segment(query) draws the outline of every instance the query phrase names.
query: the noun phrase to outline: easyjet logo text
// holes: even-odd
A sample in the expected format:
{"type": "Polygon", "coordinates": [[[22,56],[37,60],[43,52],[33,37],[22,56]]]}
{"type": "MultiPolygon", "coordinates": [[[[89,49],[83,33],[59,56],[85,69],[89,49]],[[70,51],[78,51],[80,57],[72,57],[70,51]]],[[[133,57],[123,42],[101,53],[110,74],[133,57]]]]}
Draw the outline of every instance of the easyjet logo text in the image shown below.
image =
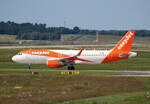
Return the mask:
{"type": "Polygon", "coordinates": [[[122,42],[118,47],[118,51],[119,50],[126,44],[127,44],[128,40],[130,39],[133,34],[131,31],[128,36],[126,36],[124,40],[122,42]]]}
{"type": "Polygon", "coordinates": [[[45,54],[45,55],[50,53],[48,52],[32,52],[32,54],[41,54],[39,55],[45,54]]]}

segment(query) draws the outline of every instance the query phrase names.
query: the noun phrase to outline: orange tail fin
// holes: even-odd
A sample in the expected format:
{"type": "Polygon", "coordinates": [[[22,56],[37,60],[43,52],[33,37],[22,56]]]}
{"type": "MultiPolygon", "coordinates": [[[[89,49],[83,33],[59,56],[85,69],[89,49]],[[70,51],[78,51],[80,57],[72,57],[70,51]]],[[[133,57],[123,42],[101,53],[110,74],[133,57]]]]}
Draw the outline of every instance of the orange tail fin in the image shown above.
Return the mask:
{"type": "Polygon", "coordinates": [[[127,53],[131,51],[131,49],[134,37],[135,33],[135,31],[128,31],[126,34],[120,41],[113,50],[113,51],[117,51],[126,52],[127,53]]]}
{"type": "Polygon", "coordinates": [[[131,49],[135,33],[135,31],[128,31],[126,34],[119,42],[110,52],[102,62],[102,63],[106,63],[114,61],[117,61],[123,59],[127,59],[130,51],[131,51],[131,49]]]}

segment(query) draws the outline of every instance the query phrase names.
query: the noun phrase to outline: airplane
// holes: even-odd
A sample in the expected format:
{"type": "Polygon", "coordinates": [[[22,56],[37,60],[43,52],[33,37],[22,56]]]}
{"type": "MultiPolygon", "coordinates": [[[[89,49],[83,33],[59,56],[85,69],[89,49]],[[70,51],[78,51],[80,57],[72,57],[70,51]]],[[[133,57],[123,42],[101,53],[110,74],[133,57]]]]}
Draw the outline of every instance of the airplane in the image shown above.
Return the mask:
{"type": "Polygon", "coordinates": [[[131,52],[131,49],[135,33],[135,31],[128,31],[126,34],[118,43],[113,49],[107,50],[84,50],[84,48],[83,48],[80,50],[34,50],[36,49],[25,50],[20,52],[14,56],[13,55],[12,59],[14,62],[28,64],[30,70],[30,64],[45,64],[49,67],[47,68],[61,68],[65,66],[67,66],[67,69],[70,70],[75,70],[75,69],[74,65],[79,64],[103,64],[124,59],[128,59],[128,58],[137,56],[137,53],[135,52],[131,52]]]}

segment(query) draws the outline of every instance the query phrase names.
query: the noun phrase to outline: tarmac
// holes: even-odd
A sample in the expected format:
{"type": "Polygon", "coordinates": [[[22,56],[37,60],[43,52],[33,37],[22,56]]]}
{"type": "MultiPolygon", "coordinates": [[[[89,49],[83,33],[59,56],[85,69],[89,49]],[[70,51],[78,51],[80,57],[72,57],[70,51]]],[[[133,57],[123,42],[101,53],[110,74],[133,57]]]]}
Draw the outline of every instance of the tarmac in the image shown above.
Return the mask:
{"type": "MultiPolygon", "coordinates": [[[[112,76],[126,76],[139,77],[150,77],[150,71],[123,71],[109,70],[76,70],[74,71],[81,72],[112,72],[117,74],[112,76]]],[[[47,70],[50,71],[60,71],[60,72],[64,71],[64,72],[69,70],[47,70]]],[[[70,69],[69,73],[71,71],[70,69]]]]}

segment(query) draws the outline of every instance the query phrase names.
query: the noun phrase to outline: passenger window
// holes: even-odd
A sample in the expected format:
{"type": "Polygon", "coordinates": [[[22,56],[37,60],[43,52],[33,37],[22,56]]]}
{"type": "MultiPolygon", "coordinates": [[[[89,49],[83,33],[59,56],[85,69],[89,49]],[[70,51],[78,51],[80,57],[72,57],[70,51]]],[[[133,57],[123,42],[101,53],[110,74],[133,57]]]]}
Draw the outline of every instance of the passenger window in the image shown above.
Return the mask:
{"type": "Polygon", "coordinates": [[[17,55],[22,55],[22,53],[18,53],[17,55]]]}

